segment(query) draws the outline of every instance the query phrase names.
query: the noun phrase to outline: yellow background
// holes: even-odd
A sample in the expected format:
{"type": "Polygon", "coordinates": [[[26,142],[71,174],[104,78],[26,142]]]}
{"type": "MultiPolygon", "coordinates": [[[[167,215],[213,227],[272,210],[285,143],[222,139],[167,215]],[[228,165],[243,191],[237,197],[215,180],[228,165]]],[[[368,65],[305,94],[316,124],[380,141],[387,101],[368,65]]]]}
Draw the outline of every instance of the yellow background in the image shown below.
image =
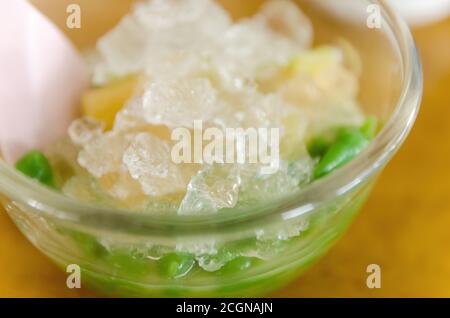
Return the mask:
{"type": "MultiPolygon", "coordinates": [[[[350,229],[334,248],[314,266],[295,282],[273,295],[284,297],[433,297],[450,297],[450,19],[444,22],[414,30],[424,64],[425,80],[424,100],[417,124],[403,147],[382,175],[371,197],[350,229]],[[366,287],[366,266],[373,263],[380,264],[382,272],[382,289],[371,290],[366,287]]],[[[66,276],[24,238],[4,212],[0,209],[0,297],[85,297],[96,296],[91,292],[84,290],[69,290],[65,284],[66,276]]]]}

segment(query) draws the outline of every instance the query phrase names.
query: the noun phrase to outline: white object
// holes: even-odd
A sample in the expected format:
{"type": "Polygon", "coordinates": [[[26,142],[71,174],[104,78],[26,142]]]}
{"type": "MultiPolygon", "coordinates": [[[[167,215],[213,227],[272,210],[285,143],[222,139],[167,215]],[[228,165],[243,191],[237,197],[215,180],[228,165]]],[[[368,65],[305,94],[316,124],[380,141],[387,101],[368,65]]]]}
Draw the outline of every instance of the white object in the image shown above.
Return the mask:
{"type": "Polygon", "coordinates": [[[61,31],[28,2],[24,0],[0,0],[0,7],[0,148],[1,154],[7,162],[12,163],[27,150],[34,149],[39,149],[65,134],[70,123],[77,114],[78,102],[81,93],[87,85],[87,71],[80,55],[61,31]]]}
{"type": "MultiPolygon", "coordinates": [[[[407,20],[410,25],[421,25],[445,18],[450,16],[450,0],[386,0],[390,5],[400,13],[407,20]]],[[[354,23],[364,23],[371,11],[368,11],[368,6],[370,2],[350,0],[341,0],[337,1],[327,0],[307,0],[327,10],[332,10],[336,16],[354,23]]]]}
{"type": "Polygon", "coordinates": [[[390,0],[392,6],[401,12],[402,14],[409,23],[415,25],[420,25],[432,22],[441,19],[445,18],[450,15],[450,0],[390,0]]]}

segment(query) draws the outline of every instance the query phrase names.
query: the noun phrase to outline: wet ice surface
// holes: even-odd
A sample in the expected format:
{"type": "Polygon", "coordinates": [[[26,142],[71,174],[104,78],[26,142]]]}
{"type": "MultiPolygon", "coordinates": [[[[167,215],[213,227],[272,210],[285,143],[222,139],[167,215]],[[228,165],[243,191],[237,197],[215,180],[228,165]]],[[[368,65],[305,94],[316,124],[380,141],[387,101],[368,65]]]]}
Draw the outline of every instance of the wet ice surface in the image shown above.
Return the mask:
{"type": "Polygon", "coordinates": [[[207,166],[203,169],[192,179],[187,188],[186,194],[178,210],[179,214],[185,215],[201,213],[212,213],[224,208],[232,208],[237,204],[239,193],[239,189],[241,181],[239,166],[234,164],[216,164],[212,166],[207,166]]]}
{"type": "Polygon", "coordinates": [[[130,145],[134,136],[133,134],[117,134],[113,132],[108,132],[108,133],[101,135],[85,144],[79,154],[78,159],[79,164],[90,172],[95,177],[100,178],[108,174],[117,172],[121,170],[123,153],[130,145]]]}
{"type": "Polygon", "coordinates": [[[144,118],[149,124],[160,125],[165,125],[172,128],[183,127],[187,127],[192,128],[195,120],[200,120],[204,121],[209,120],[219,111],[220,103],[217,97],[217,92],[212,86],[209,80],[196,78],[194,79],[172,80],[158,80],[151,83],[144,93],[142,102],[143,114],[144,118]]]}
{"type": "Polygon", "coordinates": [[[199,266],[206,271],[212,272],[220,270],[227,263],[239,257],[249,257],[264,260],[272,259],[287,250],[292,239],[301,236],[303,232],[309,228],[308,220],[301,219],[283,225],[277,224],[268,229],[260,229],[256,231],[254,239],[250,239],[224,244],[226,245],[214,244],[205,246],[205,244],[193,242],[180,244],[183,250],[193,254],[195,256],[199,266]]]}
{"type": "Polygon", "coordinates": [[[94,81],[98,84],[105,83],[111,78],[120,77],[144,70],[147,75],[153,77],[183,77],[203,73],[212,73],[225,85],[233,86],[236,78],[243,77],[252,77],[284,62],[295,53],[309,46],[312,36],[311,26],[307,18],[289,1],[275,1],[264,8],[261,13],[253,18],[234,23],[226,11],[211,0],[190,0],[186,1],[168,0],[145,1],[137,6],[134,12],[123,19],[121,23],[98,42],[98,61],[93,69],[94,81]]]}
{"type": "Polygon", "coordinates": [[[80,146],[86,144],[95,138],[100,136],[104,129],[103,125],[99,122],[94,120],[87,117],[83,117],[76,120],[70,125],[68,132],[69,136],[74,144],[80,146]]]}
{"type": "Polygon", "coordinates": [[[141,133],[136,135],[131,144],[124,153],[122,159],[125,166],[133,179],[137,180],[141,185],[143,192],[150,196],[161,196],[172,193],[181,192],[185,189],[189,178],[183,174],[182,169],[173,163],[170,154],[170,147],[168,143],[148,133],[141,133]]]}
{"type": "Polygon", "coordinates": [[[248,169],[241,172],[242,178],[239,199],[238,208],[248,208],[254,206],[263,206],[269,204],[274,200],[286,198],[295,193],[303,186],[310,182],[312,176],[313,160],[309,158],[303,159],[291,162],[282,161],[279,169],[276,173],[270,174],[263,174],[259,172],[255,173],[247,173],[248,169]]]}
{"type": "MultiPolygon", "coordinates": [[[[310,181],[314,163],[307,153],[305,144],[308,138],[321,131],[339,125],[361,123],[362,117],[356,99],[358,88],[357,76],[345,67],[343,54],[339,48],[325,47],[312,49],[313,31],[310,21],[290,0],[269,0],[254,17],[233,22],[228,13],[212,0],[148,0],[142,2],[112,30],[99,40],[95,52],[89,57],[94,85],[106,85],[114,79],[139,74],[144,80],[143,90],[135,94],[116,115],[112,131],[105,131],[103,124],[89,118],[80,118],[70,126],[69,135],[73,148],[78,152],[74,157],[77,173],[67,179],[63,191],[69,195],[97,202],[122,202],[125,207],[148,212],[162,211],[184,215],[199,215],[249,207],[293,194],[310,181]],[[280,148],[281,154],[280,169],[271,173],[262,173],[264,164],[220,163],[175,164],[171,157],[173,142],[170,138],[171,130],[182,127],[192,130],[195,120],[201,120],[205,128],[215,127],[223,131],[228,128],[279,128],[281,140],[280,148]]],[[[305,226],[302,224],[273,235],[286,238],[305,226]]]]}

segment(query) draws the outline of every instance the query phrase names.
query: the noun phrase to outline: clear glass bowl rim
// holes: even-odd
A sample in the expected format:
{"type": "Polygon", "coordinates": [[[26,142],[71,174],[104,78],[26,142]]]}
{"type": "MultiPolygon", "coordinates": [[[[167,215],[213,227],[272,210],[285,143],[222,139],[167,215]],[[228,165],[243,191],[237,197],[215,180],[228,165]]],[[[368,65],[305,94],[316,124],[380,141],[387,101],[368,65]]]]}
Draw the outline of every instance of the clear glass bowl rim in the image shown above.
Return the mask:
{"type": "Polygon", "coordinates": [[[234,226],[265,222],[262,220],[276,217],[286,219],[313,211],[318,205],[327,202],[352,191],[382,168],[400,147],[413,125],[419,110],[423,87],[422,68],[412,35],[405,21],[383,1],[371,0],[369,2],[380,6],[384,22],[388,24],[387,31],[392,33],[400,55],[403,73],[401,92],[395,110],[379,134],[367,149],[344,167],[324,178],[307,186],[297,195],[272,204],[255,207],[237,214],[223,213],[199,216],[167,216],[146,214],[120,209],[114,209],[77,201],[45,188],[23,176],[0,159],[0,192],[19,204],[28,206],[45,216],[58,219],[65,222],[110,230],[129,232],[144,232],[178,233],[185,232],[200,233],[228,229],[234,226]]]}

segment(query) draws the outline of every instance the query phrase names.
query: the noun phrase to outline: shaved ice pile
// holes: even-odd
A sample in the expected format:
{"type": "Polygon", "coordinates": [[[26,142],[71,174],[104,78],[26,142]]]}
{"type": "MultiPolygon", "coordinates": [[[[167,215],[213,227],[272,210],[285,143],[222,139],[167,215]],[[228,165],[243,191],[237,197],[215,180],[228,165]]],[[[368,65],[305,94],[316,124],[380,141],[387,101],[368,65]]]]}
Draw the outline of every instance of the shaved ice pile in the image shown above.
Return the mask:
{"type": "MultiPolygon", "coordinates": [[[[326,46],[311,48],[313,37],[311,23],[295,4],[287,0],[269,0],[254,17],[233,21],[227,12],[212,0],[147,0],[139,3],[117,26],[98,41],[96,49],[90,56],[93,89],[104,89],[97,96],[111,98],[107,91],[108,87],[126,87],[118,81],[133,77],[134,88],[123,104],[118,111],[112,114],[113,123],[102,122],[101,112],[84,111],[84,116],[74,121],[69,129],[68,138],[50,151],[51,160],[58,163],[57,167],[71,167],[71,173],[56,171],[64,193],[81,200],[152,213],[206,214],[267,201],[294,194],[311,181],[314,162],[306,149],[307,141],[317,134],[342,125],[360,125],[364,119],[356,100],[358,92],[358,75],[346,68],[344,52],[338,47],[326,46]],[[227,128],[280,128],[280,168],[271,174],[261,173],[261,164],[237,163],[174,163],[171,157],[171,150],[175,143],[170,138],[173,129],[183,127],[190,131],[194,130],[194,121],[201,121],[205,127],[214,127],[223,131],[227,128]]],[[[84,109],[98,107],[95,103],[84,109]]]]}

